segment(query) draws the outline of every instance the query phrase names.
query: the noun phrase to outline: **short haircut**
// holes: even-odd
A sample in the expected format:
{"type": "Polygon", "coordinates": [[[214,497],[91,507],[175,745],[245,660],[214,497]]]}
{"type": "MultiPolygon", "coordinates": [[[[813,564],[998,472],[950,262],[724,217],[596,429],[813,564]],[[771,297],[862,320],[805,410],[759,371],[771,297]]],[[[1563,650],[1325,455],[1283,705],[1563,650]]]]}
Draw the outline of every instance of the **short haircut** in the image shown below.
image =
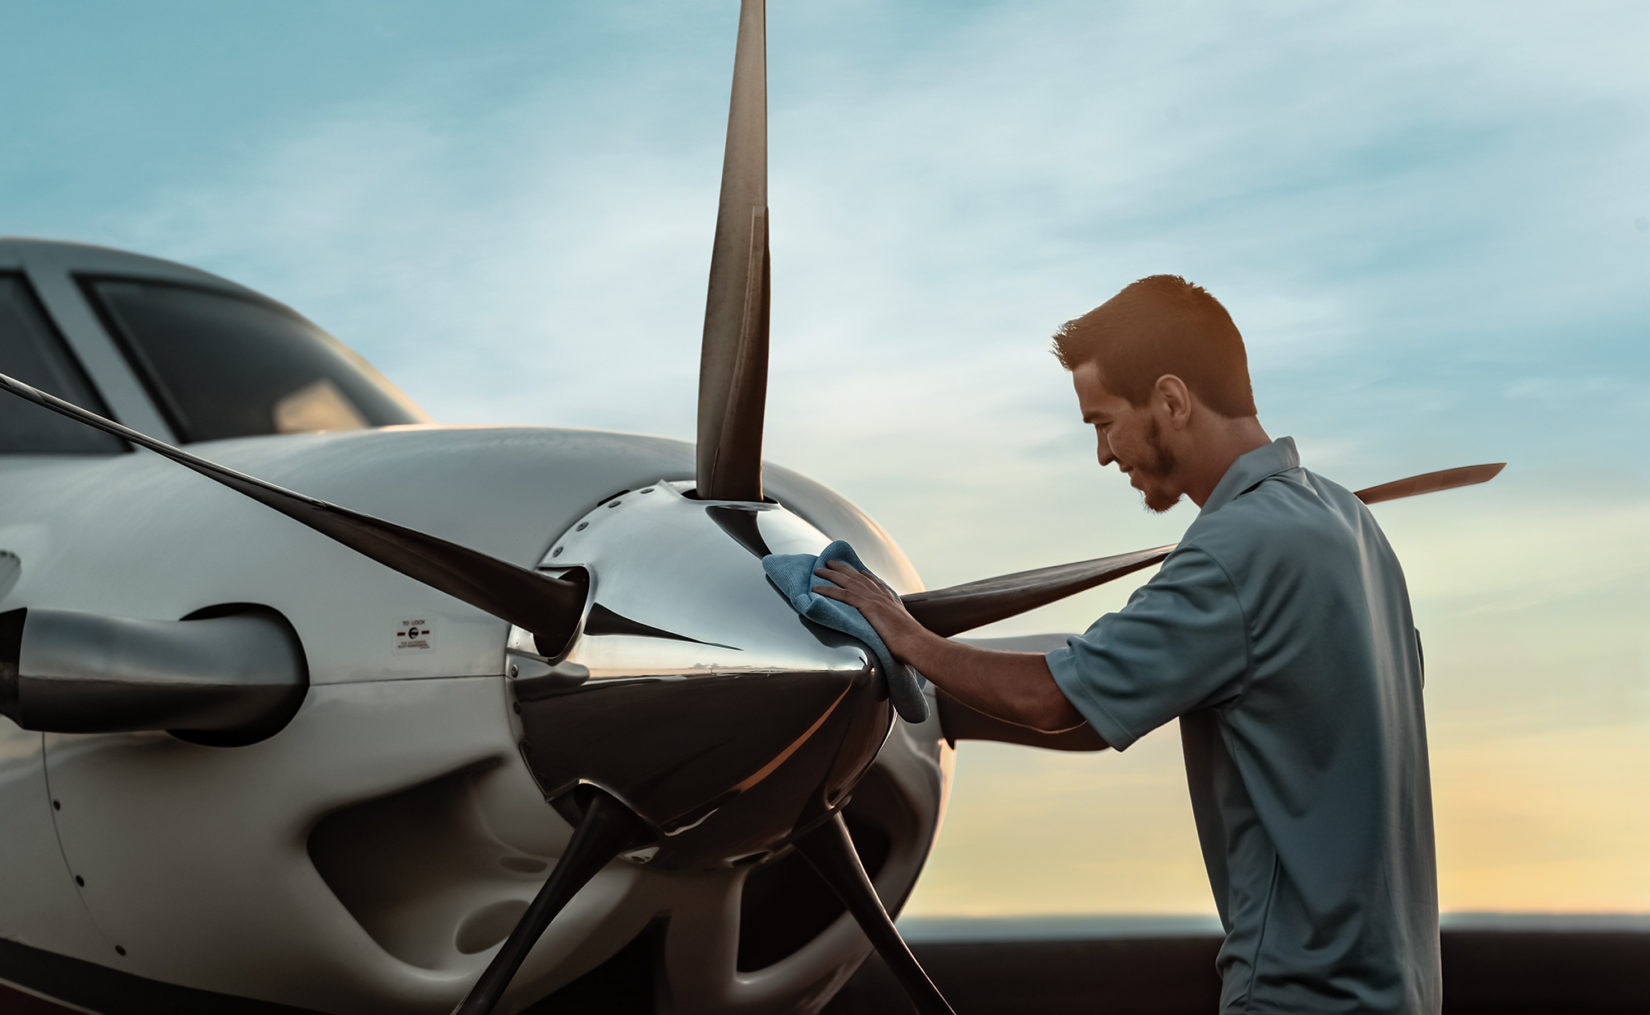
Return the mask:
{"type": "Polygon", "coordinates": [[[1179,377],[1199,400],[1224,417],[1238,418],[1256,415],[1242,336],[1219,301],[1202,288],[1174,275],[1155,275],[1138,280],[1095,309],[1062,325],[1053,338],[1053,353],[1068,371],[1088,361],[1098,363],[1105,388],[1136,406],[1145,406],[1159,377],[1168,373],[1179,377]]]}

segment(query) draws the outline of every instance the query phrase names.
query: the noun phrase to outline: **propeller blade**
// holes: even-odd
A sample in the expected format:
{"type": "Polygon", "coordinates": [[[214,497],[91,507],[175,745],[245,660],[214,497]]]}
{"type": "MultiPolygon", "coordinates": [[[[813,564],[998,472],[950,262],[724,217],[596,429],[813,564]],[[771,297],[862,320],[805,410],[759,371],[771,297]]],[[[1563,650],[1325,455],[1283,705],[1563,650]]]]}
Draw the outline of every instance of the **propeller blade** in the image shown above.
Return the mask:
{"type": "Polygon", "coordinates": [[[946,637],[1031,610],[1162,561],[1174,547],[1170,545],[1086,561],[1064,564],[989,578],[941,589],[906,595],[901,598],[909,613],[927,629],[946,637]]]}
{"type": "Polygon", "coordinates": [[[1368,505],[1406,497],[1483,483],[1493,478],[1503,470],[1507,463],[1493,463],[1449,469],[1409,477],[1356,491],[1355,495],[1368,505]]]}
{"type": "MultiPolygon", "coordinates": [[[[1027,571],[904,596],[902,600],[913,617],[932,631],[946,637],[1019,614],[1164,560],[1173,545],[1132,553],[1027,571]]],[[[1356,491],[1356,495],[1367,504],[1487,482],[1505,468],[1505,462],[1449,469],[1415,476],[1356,491]]]]}
{"type": "Polygon", "coordinates": [[[487,1015],[493,1011],[519,967],[551,921],[585,884],[620,853],[645,844],[653,836],[644,822],[605,793],[595,792],[566,849],[545,882],[485,970],[451,1015],[487,1015]]]}
{"type": "Polygon", "coordinates": [[[435,537],[286,489],[203,459],[1,374],[0,388],[75,420],[147,448],[271,508],[389,568],[536,634],[544,648],[558,648],[571,638],[583,610],[586,591],[582,583],[544,575],[435,537]]]}
{"type": "Polygon", "coordinates": [[[1046,653],[1065,647],[1072,633],[1043,633],[1039,634],[998,637],[960,637],[955,640],[969,645],[998,651],[1046,653]]]}
{"type": "Polygon", "coordinates": [[[742,0],[719,208],[709,278],[699,380],[696,474],[697,495],[702,499],[762,501],[761,452],[764,421],[769,335],[770,273],[768,237],[765,48],[765,14],[763,0],[742,0]]]}
{"type": "Polygon", "coordinates": [[[861,864],[842,816],[838,813],[796,843],[797,850],[824,880],[857,921],[920,1015],[955,1015],[954,1011],[917,961],[899,934],[861,864]]]}

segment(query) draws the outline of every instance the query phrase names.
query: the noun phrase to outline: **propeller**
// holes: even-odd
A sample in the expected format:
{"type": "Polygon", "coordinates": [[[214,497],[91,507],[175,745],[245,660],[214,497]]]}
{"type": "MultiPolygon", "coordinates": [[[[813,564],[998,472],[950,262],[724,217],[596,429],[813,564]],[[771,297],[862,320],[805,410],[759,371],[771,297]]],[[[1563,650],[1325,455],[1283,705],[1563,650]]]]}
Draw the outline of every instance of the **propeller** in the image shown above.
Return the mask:
{"type": "Polygon", "coordinates": [[[925,627],[944,638],[1022,613],[1163,561],[1174,547],[1170,545],[1080,562],[1063,564],[983,579],[942,589],[910,594],[900,597],[908,612],[925,627]]]}
{"type": "Polygon", "coordinates": [[[653,838],[652,830],[626,807],[601,791],[594,791],[568,845],[548,877],[476,983],[453,1010],[453,1015],[485,1015],[493,1011],[518,969],[551,921],[600,870],[623,852],[643,846],[653,838]]]}
{"type": "Polygon", "coordinates": [[[902,939],[876,892],[859,858],[844,820],[839,811],[820,826],[797,841],[796,848],[833,891],[859,924],[920,1015],[955,1015],[954,1011],[935,986],[902,939]]]}
{"type": "MultiPolygon", "coordinates": [[[[763,0],[742,0],[719,208],[709,279],[701,357],[696,458],[696,492],[701,499],[762,501],[761,460],[769,338],[770,272],[766,171],[765,9],[763,0]]],[[[839,814],[798,843],[798,848],[850,910],[922,1015],[951,1015],[952,1011],[904,944],[866,876],[839,814]]]]}
{"type": "Polygon", "coordinates": [[[144,447],[263,504],[385,566],[531,632],[552,655],[571,638],[583,610],[587,590],[583,582],[544,575],[427,534],[289,490],[204,459],[108,419],[0,373],[0,388],[82,423],[144,447]]]}
{"type": "Polygon", "coordinates": [[[720,198],[709,277],[699,379],[696,458],[696,495],[707,500],[762,501],[761,448],[763,435],[769,337],[770,280],[766,170],[765,12],[763,0],[742,0],[720,198]]]}
{"type": "MultiPolygon", "coordinates": [[[[380,563],[523,628],[558,647],[570,639],[584,605],[584,583],[542,575],[435,537],[279,487],[193,455],[1,374],[0,388],[58,413],[147,448],[251,498],[380,563]]],[[[652,830],[627,808],[599,792],[594,795],[565,854],[483,974],[455,1012],[490,1012],[544,929],[584,884],[618,854],[649,840],[652,830]]],[[[1162,561],[1174,546],[1161,547],[1009,574],[902,597],[913,616],[936,633],[949,636],[1030,610],[1162,561]]],[[[905,945],[865,875],[839,813],[796,842],[799,851],[850,911],[921,1015],[945,1015],[952,1011],[905,945]]],[[[1098,746],[1083,728],[1058,734],[1031,732],[941,698],[941,722],[951,739],[985,739],[1085,751],[1098,746]]],[[[1359,498],[1372,503],[1485,482],[1501,471],[1502,463],[1450,469],[1407,478],[1358,491],[1359,498]]],[[[751,462],[759,486],[759,446],[751,462]]]]}
{"type": "Polygon", "coordinates": [[[1505,467],[1505,462],[1460,467],[1421,474],[1362,489],[1354,494],[1366,504],[1373,504],[1406,497],[1484,483],[1498,475],[1505,467]]]}

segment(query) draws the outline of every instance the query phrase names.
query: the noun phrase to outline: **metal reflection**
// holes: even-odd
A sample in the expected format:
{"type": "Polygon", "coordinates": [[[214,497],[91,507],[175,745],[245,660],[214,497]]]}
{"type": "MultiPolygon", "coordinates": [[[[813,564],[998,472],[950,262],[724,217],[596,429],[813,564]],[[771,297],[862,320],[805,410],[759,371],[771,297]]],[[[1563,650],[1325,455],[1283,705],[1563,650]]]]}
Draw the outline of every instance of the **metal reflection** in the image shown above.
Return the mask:
{"type": "Polygon", "coordinates": [[[764,576],[756,547],[782,553],[818,553],[830,539],[777,504],[724,505],[684,497],[682,486],[661,483],[608,500],[570,527],[543,563],[547,569],[580,567],[590,576],[590,617],[627,617],[629,625],[601,624],[599,637],[586,628],[560,659],[535,656],[531,634],[513,630],[514,690],[525,758],[546,795],[571,816],[578,812],[580,786],[596,786],[625,803],[659,832],[659,848],[646,862],[671,869],[718,869],[759,860],[826,820],[869,766],[892,726],[892,712],[874,662],[861,644],[802,620],[764,576]],[[579,680],[556,679],[557,672],[577,672],[579,680]]]}

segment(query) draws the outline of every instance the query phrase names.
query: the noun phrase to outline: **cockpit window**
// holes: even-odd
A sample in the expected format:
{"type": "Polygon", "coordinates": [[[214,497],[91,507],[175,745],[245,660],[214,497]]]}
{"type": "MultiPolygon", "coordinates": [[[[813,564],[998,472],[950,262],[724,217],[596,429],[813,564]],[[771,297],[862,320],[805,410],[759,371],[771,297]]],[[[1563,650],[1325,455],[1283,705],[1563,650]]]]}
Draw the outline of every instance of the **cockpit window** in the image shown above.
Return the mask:
{"type": "MultiPolygon", "coordinates": [[[[0,372],[104,416],[109,413],[19,274],[0,274],[0,372]]],[[[124,441],[61,416],[14,395],[0,392],[0,453],[108,453],[128,450],[124,441]]]]}
{"type": "Polygon", "coordinates": [[[182,443],[235,437],[427,422],[428,418],[364,360],[317,327],[281,305],[246,294],[143,280],[88,278],[80,282],[182,443]]]}

